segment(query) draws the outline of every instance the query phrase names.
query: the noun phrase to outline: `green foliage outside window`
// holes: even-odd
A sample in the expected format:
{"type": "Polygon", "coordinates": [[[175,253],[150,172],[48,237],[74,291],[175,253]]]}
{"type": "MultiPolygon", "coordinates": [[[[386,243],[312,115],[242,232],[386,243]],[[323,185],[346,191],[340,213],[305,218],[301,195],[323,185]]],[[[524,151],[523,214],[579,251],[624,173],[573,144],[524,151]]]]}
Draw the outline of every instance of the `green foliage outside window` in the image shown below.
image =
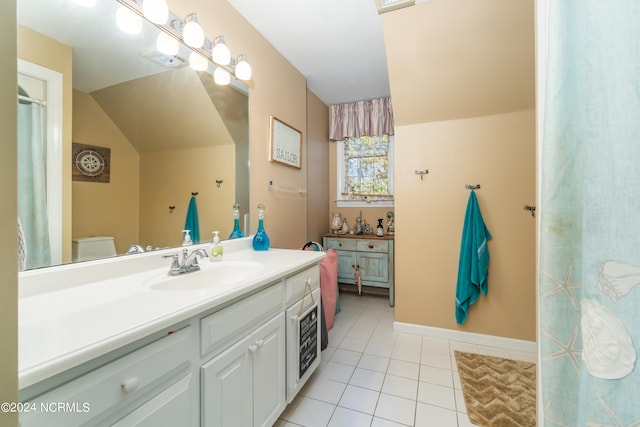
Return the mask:
{"type": "Polygon", "coordinates": [[[382,136],[366,136],[358,138],[348,138],[344,141],[345,179],[344,194],[366,196],[389,196],[389,138],[386,134],[382,136]]]}

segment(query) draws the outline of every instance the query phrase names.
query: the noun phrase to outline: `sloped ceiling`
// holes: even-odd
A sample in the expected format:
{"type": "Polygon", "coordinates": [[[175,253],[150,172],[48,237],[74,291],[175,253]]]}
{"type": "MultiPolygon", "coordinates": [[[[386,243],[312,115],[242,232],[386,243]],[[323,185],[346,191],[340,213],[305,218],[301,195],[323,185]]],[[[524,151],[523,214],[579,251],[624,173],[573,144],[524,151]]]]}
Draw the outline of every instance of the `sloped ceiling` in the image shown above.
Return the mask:
{"type": "Polygon", "coordinates": [[[387,13],[382,16],[390,84],[396,126],[496,114],[535,108],[535,71],[534,0],[431,0],[411,7],[387,13]]]}
{"type": "Polygon", "coordinates": [[[248,139],[246,124],[248,118],[247,97],[230,86],[220,87],[208,81],[212,76],[206,73],[201,77],[187,66],[179,69],[135,79],[92,92],[92,96],[139,152],[159,151],[168,149],[191,148],[219,145],[233,144],[235,136],[239,142],[248,139]],[[220,110],[216,109],[215,101],[224,103],[220,110]]]}

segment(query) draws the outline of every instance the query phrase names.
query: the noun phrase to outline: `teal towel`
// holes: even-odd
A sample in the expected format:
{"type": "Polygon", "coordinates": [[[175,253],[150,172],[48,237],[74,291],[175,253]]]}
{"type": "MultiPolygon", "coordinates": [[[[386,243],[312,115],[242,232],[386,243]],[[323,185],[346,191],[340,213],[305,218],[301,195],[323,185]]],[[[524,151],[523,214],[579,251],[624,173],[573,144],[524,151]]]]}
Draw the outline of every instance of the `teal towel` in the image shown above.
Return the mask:
{"type": "Polygon", "coordinates": [[[487,280],[489,260],[489,253],[487,245],[487,241],[491,239],[491,235],[484,222],[479,208],[475,191],[472,190],[467,205],[462,236],[456,294],[456,320],[458,324],[463,324],[468,315],[469,306],[477,300],[481,292],[486,296],[488,284],[487,280]]]}
{"type": "Polygon", "coordinates": [[[196,244],[200,242],[199,237],[199,227],[197,210],[196,203],[196,197],[192,196],[189,204],[185,223],[184,230],[190,230],[190,235],[193,243],[196,244]]]}

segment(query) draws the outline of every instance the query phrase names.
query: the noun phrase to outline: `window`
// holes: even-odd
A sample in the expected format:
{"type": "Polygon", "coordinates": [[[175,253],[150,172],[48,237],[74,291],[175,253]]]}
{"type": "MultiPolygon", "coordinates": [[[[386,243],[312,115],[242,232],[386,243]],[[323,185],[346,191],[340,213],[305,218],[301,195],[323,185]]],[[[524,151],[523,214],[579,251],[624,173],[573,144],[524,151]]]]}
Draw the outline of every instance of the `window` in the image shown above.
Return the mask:
{"type": "Polygon", "coordinates": [[[338,195],[338,207],[361,207],[372,206],[368,204],[375,201],[375,206],[388,207],[393,206],[393,136],[384,135],[382,136],[365,136],[358,138],[348,138],[342,141],[338,141],[337,151],[338,195]]]}

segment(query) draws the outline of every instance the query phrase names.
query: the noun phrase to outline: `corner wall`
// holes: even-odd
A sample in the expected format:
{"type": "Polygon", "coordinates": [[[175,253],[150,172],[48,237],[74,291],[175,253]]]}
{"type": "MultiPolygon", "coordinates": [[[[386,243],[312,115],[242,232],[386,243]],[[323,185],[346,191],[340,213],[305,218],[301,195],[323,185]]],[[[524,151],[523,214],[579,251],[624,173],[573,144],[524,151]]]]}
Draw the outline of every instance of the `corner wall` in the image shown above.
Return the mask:
{"type": "Polygon", "coordinates": [[[308,160],[306,148],[307,134],[307,96],[306,79],[272,46],[226,0],[168,0],[170,10],[181,17],[195,11],[208,39],[223,33],[233,56],[246,52],[254,77],[248,84],[250,88],[249,108],[250,164],[250,200],[251,232],[257,229],[257,205],[262,202],[265,206],[265,229],[270,238],[272,247],[299,249],[307,240],[307,201],[305,197],[272,191],[267,188],[269,180],[278,186],[307,188],[307,164],[308,160]],[[269,162],[269,115],[274,116],[303,133],[302,168],[298,169],[269,162]]]}
{"type": "Polygon", "coordinates": [[[535,302],[535,219],[523,208],[523,204],[535,204],[535,111],[527,111],[466,119],[426,123],[396,127],[395,177],[396,181],[396,321],[414,324],[531,341],[536,341],[535,302]],[[462,228],[469,192],[464,184],[482,184],[476,192],[485,222],[493,237],[488,244],[490,259],[487,297],[482,296],[471,308],[467,321],[461,326],[455,322],[455,295],[462,228]],[[414,174],[414,169],[428,169],[430,173],[422,180],[414,174]]]}
{"type": "MultiPolygon", "coordinates": [[[[16,222],[17,214],[17,144],[17,61],[5,60],[0,62],[0,196],[3,201],[3,207],[0,211],[0,236],[2,236],[0,247],[0,343],[0,394],[0,402],[18,402],[18,342],[17,331],[18,319],[17,234],[16,222]]],[[[16,2],[12,0],[0,1],[0,50],[5,58],[13,58],[17,56],[16,39],[16,2]]],[[[0,425],[9,427],[18,426],[18,414],[0,411],[0,425]]]]}
{"type": "Polygon", "coordinates": [[[328,231],[330,220],[328,208],[330,202],[329,178],[330,150],[330,145],[335,145],[329,142],[329,109],[312,91],[307,91],[307,131],[308,157],[307,166],[308,170],[307,217],[307,240],[322,242],[321,236],[328,231]]]}

